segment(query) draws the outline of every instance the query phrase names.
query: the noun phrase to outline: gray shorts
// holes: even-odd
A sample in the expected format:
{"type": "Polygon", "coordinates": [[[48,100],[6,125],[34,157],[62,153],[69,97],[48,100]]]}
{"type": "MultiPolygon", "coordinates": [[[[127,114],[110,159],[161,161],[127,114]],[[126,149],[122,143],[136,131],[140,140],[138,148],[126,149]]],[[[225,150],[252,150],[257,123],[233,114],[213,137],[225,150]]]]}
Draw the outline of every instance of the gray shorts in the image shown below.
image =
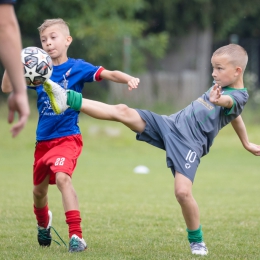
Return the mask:
{"type": "Polygon", "coordinates": [[[200,162],[200,159],[196,152],[190,148],[189,144],[184,140],[179,138],[177,134],[173,132],[164,120],[162,116],[147,110],[143,110],[135,109],[146,123],[145,130],[141,133],[137,133],[136,139],[140,141],[144,141],[152,145],[162,149],[166,151],[166,159],[167,165],[171,170],[174,176],[176,171],[184,175],[193,182],[194,180],[197,169],[200,162]]]}

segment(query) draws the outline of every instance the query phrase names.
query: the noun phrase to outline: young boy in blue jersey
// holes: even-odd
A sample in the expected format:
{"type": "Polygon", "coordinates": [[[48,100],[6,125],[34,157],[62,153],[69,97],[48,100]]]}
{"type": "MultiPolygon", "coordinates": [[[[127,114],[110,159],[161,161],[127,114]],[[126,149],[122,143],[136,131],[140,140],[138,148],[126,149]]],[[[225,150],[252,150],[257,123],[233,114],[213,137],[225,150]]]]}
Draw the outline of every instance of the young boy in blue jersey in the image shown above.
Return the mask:
{"type": "MultiPolygon", "coordinates": [[[[38,241],[41,246],[50,246],[51,242],[51,236],[50,232],[52,220],[52,214],[48,206],[48,198],[47,196],[49,184],[56,184],[62,195],[62,200],[69,231],[69,252],[78,252],[86,249],[87,245],[82,235],[80,211],[77,196],[72,184],[71,178],[81,152],[83,143],[78,123],[78,118],[79,112],[72,109],[69,109],[59,115],[55,114],[51,107],[49,98],[42,85],[35,87],[28,87],[36,91],[38,96],[37,105],[39,116],[38,124],[36,132],[36,139],[37,141],[34,155],[33,176],[34,187],[33,191],[34,211],[37,220],[38,228],[38,241]]],[[[129,91],[138,87],[139,79],[119,71],[111,71],[107,70],[101,66],[95,66],[83,60],[70,58],[67,57],[67,51],[72,41],[67,23],[64,20],[60,19],[48,19],[38,28],[43,49],[51,56],[54,67],[51,80],[66,90],[72,90],[81,93],[85,82],[92,82],[104,79],[120,83],[124,83],[128,85],[129,91]]],[[[13,91],[7,75],[3,81],[2,88],[6,91],[13,91]]]]}
{"type": "Polygon", "coordinates": [[[86,99],[82,99],[82,95],[72,91],[65,91],[56,84],[49,81],[44,84],[48,90],[53,108],[56,113],[64,111],[69,107],[82,112],[97,119],[116,121],[122,123],[138,134],[135,137],[140,141],[144,141],[166,151],[167,165],[171,170],[175,178],[175,196],[181,207],[183,216],[187,227],[188,239],[192,254],[201,255],[207,255],[208,250],[204,242],[198,206],[192,194],[192,187],[197,168],[200,162],[200,158],[208,153],[214,139],[220,130],[229,123],[231,123],[242,143],[245,149],[255,155],[260,155],[260,146],[254,144],[249,142],[246,129],[241,116],[242,111],[249,97],[243,82],[243,75],[247,64],[248,58],[246,51],[240,46],[235,44],[230,44],[217,49],[213,54],[211,60],[213,71],[212,75],[215,83],[211,88],[200,97],[182,110],[169,116],[163,115],[159,115],[150,111],[130,108],[123,104],[115,105],[110,105],[99,102],[86,99]]]}

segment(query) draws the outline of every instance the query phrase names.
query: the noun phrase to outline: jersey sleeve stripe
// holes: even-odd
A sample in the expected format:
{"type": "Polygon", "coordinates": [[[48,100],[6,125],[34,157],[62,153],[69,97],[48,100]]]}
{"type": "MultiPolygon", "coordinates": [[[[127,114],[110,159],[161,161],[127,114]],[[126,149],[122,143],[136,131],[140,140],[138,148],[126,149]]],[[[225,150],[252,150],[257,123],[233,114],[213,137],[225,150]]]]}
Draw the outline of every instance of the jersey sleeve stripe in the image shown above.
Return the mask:
{"type": "Polygon", "coordinates": [[[102,79],[100,76],[101,72],[104,70],[105,70],[101,65],[94,75],[94,81],[101,81],[102,79]]]}

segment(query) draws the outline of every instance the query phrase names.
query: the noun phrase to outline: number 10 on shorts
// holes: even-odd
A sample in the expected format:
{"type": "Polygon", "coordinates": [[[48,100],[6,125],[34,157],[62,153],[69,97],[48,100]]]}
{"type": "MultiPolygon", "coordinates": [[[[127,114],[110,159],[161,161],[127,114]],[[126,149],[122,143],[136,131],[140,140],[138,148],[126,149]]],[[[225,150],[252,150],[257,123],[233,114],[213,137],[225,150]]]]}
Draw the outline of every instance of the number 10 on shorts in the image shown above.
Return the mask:
{"type": "Polygon", "coordinates": [[[197,156],[196,152],[195,152],[191,150],[190,149],[186,157],[186,161],[191,162],[189,163],[193,163],[195,160],[197,156]]]}

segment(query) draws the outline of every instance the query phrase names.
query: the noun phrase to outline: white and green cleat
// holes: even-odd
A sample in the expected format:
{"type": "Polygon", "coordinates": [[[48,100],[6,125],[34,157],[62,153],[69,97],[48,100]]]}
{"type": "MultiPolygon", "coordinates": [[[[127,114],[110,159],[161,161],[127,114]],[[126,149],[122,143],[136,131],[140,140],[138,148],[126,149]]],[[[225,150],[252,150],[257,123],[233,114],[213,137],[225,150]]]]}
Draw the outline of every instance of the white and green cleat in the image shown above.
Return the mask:
{"type": "Polygon", "coordinates": [[[44,85],[44,89],[49,97],[51,105],[53,110],[56,114],[60,114],[66,110],[69,106],[67,104],[67,91],[61,87],[61,86],[49,79],[48,80],[44,82],[43,87],[44,85]]]}
{"type": "Polygon", "coordinates": [[[190,246],[192,254],[196,255],[200,255],[203,256],[208,254],[208,250],[204,242],[199,242],[201,243],[196,242],[192,242],[191,244],[190,242],[190,246]]]}
{"type": "Polygon", "coordinates": [[[73,235],[70,240],[69,245],[69,252],[79,252],[83,251],[87,249],[87,245],[84,239],[83,238],[79,238],[77,235],[73,235]]]}

